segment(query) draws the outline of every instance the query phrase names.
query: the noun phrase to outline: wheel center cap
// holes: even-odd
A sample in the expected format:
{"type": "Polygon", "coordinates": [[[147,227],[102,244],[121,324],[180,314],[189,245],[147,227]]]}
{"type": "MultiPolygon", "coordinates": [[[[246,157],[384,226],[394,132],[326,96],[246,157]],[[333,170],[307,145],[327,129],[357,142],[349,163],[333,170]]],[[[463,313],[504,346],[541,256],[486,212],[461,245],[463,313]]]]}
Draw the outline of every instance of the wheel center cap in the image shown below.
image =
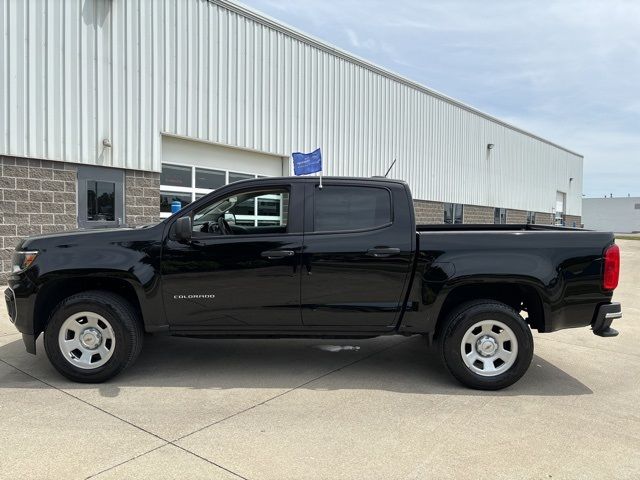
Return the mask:
{"type": "Polygon", "coordinates": [[[495,339],[491,336],[485,335],[478,339],[476,343],[476,348],[478,352],[481,356],[487,357],[493,355],[498,350],[498,345],[495,339]]]}
{"type": "Polygon", "coordinates": [[[90,327],[82,332],[80,336],[80,343],[86,348],[91,350],[95,349],[99,347],[102,341],[102,334],[96,328],[90,327]]]}

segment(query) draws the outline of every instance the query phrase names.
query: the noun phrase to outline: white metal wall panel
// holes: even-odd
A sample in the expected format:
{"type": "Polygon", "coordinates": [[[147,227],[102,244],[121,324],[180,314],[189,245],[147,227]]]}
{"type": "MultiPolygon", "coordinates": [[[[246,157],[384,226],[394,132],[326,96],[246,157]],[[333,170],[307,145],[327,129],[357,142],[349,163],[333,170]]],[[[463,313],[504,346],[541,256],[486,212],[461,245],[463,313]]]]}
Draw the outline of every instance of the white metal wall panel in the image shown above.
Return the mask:
{"type": "Polygon", "coordinates": [[[293,151],[323,148],[326,175],[380,176],[397,157],[391,176],[408,180],[416,198],[549,212],[554,208],[556,191],[567,191],[567,214],[581,215],[582,157],[504,123],[227,1],[185,0],[0,0],[0,66],[0,153],[127,168],[159,171],[161,166],[161,132],[288,157],[293,151]],[[111,139],[111,149],[101,145],[104,138],[111,139]],[[486,147],[489,142],[496,146],[489,152],[486,147]]]}
{"type": "Polygon", "coordinates": [[[163,162],[174,164],[218,169],[241,173],[247,173],[268,176],[283,176],[283,158],[270,155],[212,144],[168,136],[164,136],[162,143],[162,156],[163,162]]]}
{"type": "Polygon", "coordinates": [[[585,228],[604,231],[610,231],[624,233],[640,232],[640,197],[620,197],[616,198],[583,198],[582,218],[585,228]]]}
{"type": "Polygon", "coordinates": [[[157,68],[159,51],[155,47],[158,41],[157,6],[150,1],[83,0],[0,0],[0,36],[3,40],[0,50],[2,73],[0,77],[0,153],[26,157],[41,158],[135,169],[158,169],[160,150],[160,113],[163,104],[158,101],[158,85],[162,83],[157,68]],[[111,140],[112,148],[103,147],[103,139],[111,140]]]}

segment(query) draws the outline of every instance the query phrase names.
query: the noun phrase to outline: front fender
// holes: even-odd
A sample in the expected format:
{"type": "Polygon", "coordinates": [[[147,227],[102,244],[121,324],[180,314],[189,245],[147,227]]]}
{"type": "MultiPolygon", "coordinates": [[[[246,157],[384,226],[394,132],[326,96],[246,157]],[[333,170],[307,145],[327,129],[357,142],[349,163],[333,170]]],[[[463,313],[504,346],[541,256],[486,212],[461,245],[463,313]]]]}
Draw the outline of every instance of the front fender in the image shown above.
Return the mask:
{"type": "Polygon", "coordinates": [[[18,308],[16,325],[21,332],[36,337],[43,331],[51,311],[62,299],[71,294],[92,289],[103,289],[121,292],[139,308],[147,330],[157,330],[166,325],[160,292],[160,247],[161,227],[154,228],[105,231],[99,233],[89,232],[67,233],[56,236],[36,237],[25,240],[20,248],[39,251],[38,256],[32,266],[22,273],[9,275],[9,284],[15,295],[18,308]]]}

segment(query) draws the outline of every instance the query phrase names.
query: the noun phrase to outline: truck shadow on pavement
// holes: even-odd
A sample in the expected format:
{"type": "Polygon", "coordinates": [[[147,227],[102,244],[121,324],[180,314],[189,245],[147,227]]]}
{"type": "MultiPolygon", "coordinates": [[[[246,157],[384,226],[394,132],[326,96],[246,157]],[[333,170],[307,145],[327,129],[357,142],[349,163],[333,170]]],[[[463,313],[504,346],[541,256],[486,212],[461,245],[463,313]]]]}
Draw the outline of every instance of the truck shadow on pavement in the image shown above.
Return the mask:
{"type": "MultiPolygon", "coordinates": [[[[308,339],[196,339],[156,336],[149,336],[136,364],[109,382],[102,384],[78,384],[68,381],[58,374],[49,363],[40,338],[36,357],[26,353],[19,337],[0,348],[0,359],[26,373],[57,388],[69,390],[98,390],[103,397],[117,397],[121,388],[135,387],[199,389],[257,389],[262,388],[322,390],[376,390],[414,394],[516,396],[521,395],[544,396],[560,396],[593,394],[592,390],[578,380],[546,360],[535,355],[528,373],[512,387],[496,392],[474,391],[461,386],[447,371],[440,361],[434,348],[430,348],[422,337],[384,337],[362,340],[308,339]]],[[[16,388],[16,382],[10,382],[9,387],[16,388]]],[[[6,383],[0,380],[0,389],[6,383]]],[[[25,386],[33,384],[25,381],[25,386]]]]}

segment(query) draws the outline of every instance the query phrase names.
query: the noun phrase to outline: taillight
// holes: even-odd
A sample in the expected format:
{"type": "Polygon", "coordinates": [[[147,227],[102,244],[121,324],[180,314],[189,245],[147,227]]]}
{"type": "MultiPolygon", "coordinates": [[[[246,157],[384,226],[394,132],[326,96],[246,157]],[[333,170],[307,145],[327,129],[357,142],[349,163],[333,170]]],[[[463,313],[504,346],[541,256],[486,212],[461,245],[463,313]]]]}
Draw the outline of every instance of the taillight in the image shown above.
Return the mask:
{"type": "Polygon", "coordinates": [[[618,286],[620,267],[620,252],[619,248],[615,243],[606,249],[604,253],[604,265],[602,283],[603,290],[613,290],[618,286]]]}

